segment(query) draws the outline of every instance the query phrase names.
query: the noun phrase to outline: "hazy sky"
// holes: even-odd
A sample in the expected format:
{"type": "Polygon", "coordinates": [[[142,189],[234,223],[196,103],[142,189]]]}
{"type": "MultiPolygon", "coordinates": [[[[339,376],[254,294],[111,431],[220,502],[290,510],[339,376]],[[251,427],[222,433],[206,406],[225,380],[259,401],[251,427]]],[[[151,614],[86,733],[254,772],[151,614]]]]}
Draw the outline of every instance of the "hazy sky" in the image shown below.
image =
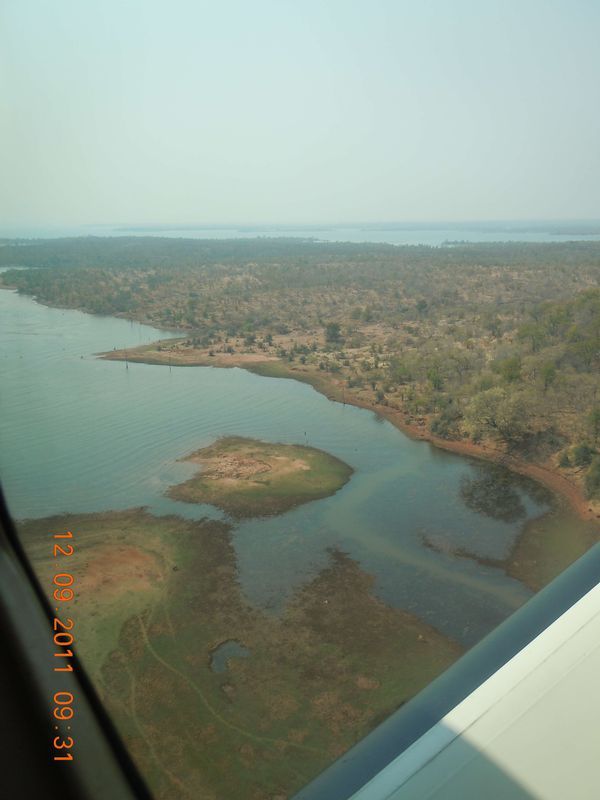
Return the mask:
{"type": "Polygon", "coordinates": [[[0,0],[0,226],[126,222],[291,223],[455,219],[600,218],[600,0],[253,0],[0,0]]]}

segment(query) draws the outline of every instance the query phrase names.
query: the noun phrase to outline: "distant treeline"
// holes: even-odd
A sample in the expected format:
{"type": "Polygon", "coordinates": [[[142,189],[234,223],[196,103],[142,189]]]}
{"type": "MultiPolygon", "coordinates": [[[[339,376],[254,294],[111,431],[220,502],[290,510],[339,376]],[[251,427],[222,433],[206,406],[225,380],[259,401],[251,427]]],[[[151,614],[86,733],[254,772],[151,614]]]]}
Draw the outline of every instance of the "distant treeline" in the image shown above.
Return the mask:
{"type": "Polygon", "coordinates": [[[228,264],[257,261],[264,262],[297,260],[308,257],[330,258],[349,257],[360,258],[376,252],[384,253],[394,249],[389,245],[368,245],[337,243],[323,243],[308,239],[264,238],[213,240],[159,237],[130,236],[126,237],[83,237],[47,240],[6,240],[0,248],[0,266],[57,267],[69,268],[92,267],[110,268],[129,267],[138,269],[170,267],[192,267],[215,264],[228,264]]]}
{"type": "Polygon", "coordinates": [[[120,237],[82,237],[44,240],[1,240],[0,245],[0,266],[53,267],[74,268],[91,267],[110,268],[129,267],[140,269],[170,267],[193,267],[215,264],[334,261],[342,259],[354,262],[381,261],[396,265],[433,261],[440,266],[453,264],[491,266],[501,263],[507,266],[542,262],[548,265],[571,263],[599,265],[600,261],[600,242],[540,243],[508,243],[462,244],[442,247],[369,243],[323,242],[311,239],[285,238],[216,239],[212,240],[159,237],[124,236],[120,237]]]}

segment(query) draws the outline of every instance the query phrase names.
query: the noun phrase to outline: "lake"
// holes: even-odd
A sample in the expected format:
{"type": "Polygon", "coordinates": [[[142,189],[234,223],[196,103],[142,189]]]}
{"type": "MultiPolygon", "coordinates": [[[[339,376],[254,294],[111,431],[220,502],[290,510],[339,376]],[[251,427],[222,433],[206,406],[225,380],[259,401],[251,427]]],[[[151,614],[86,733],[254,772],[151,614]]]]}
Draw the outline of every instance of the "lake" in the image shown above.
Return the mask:
{"type": "Polygon", "coordinates": [[[374,223],[363,224],[238,226],[232,225],[92,225],[61,227],[9,228],[0,226],[0,237],[17,238],[55,238],[77,236],[155,236],[175,238],[222,239],[269,237],[303,237],[326,242],[381,243],[400,245],[420,245],[439,246],[448,242],[492,243],[497,242],[539,242],[600,241],[600,221],[559,221],[493,221],[374,223]]]}
{"type": "Polygon", "coordinates": [[[35,518],[66,512],[85,512],[146,506],[152,513],[227,519],[218,509],[178,502],[163,496],[166,489],[192,475],[196,467],[178,460],[224,435],[237,435],[277,442],[306,444],[328,451],[355,468],[350,482],[334,496],[305,505],[280,516],[235,523],[233,534],[240,584],[250,602],[275,614],[296,589],[326,566],[332,546],[342,549],[376,577],[374,590],[385,603],[410,611],[467,646],[474,643],[530,597],[530,589],[495,566],[477,561],[504,559],[525,527],[535,519],[552,523],[558,513],[566,535],[582,523],[537,484],[499,468],[439,450],[426,443],[413,441],[370,411],[331,402],[308,385],[285,379],[264,378],[239,369],[183,368],[105,361],[94,357],[97,352],[139,345],[173,334],[123,320],[46,307],[4,289],[0,293],[1,382],[0,471],[10,510],[16,519],[35,518]],[[458,549],[474,557],[456,557],[458,549]]]}

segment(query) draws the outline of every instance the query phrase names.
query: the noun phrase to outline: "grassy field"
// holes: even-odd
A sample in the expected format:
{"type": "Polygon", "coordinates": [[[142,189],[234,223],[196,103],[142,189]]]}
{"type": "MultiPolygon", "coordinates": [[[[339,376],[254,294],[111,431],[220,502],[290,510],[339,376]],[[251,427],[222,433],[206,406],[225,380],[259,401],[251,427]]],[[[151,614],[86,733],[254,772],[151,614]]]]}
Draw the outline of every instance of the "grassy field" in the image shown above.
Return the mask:
{"type": "Polygon", "coordinates": [[[141,510],[53,518],[25,523],[20,532],[45,587],[49,588],[57,563],[51,556],[51,533],[70,528],[76,552],[59,565],[75,576],[76,600],[64,604],[64,615],[75,619],[77,649],[133,754],[159,800],[271,800],[287,798],[460,656],[460,647],[409,614],[386,606],[372,595],[373,578],[342,552],[331,550],[329,566],[300,589],[279,618],[250,607],[240,592],[229,526],[213,521],[192,522],[173,517],[156,518],[141,510]],[[213,650],[226,640],[238,641],[250,651],[246,658],[231,658],[224,673],[213,672],[210,663],[213,650]]]}
{"type": "Polygon", "coordinates": [[[237,518],[244,518],[277,514],[304,503],[332,495],[348,481],[353,471],[347,464],[325,452],[308,446],[269,443],[240,437],[225,437],[183,459],[203,465],[202,471],[187,481],[169,489],[169,496],[181,501],[215,505],[237,518]]]}

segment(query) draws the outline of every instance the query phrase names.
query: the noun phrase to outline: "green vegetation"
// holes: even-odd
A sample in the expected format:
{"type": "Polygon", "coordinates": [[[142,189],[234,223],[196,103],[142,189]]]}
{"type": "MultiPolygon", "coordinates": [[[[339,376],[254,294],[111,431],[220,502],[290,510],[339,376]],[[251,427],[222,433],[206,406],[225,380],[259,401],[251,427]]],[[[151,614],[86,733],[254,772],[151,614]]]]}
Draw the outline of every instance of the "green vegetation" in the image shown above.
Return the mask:
{"type": "Polygon", "coordinates": [[[239,437],[227,437],[183,459],[201,464],[205,467],[194,477],[168,491],[170,497],[187,502],[212,504],[239,518],[277,514],[304,503],[334,494],[348,481],[352,473],[351,467],[327,453],[311,447],[285,444],[275,444],[239,437]]]}
{"type": "Polygon", "coordinates": [[[193,522],[174,517],[154,517],[141,510],[31,520],[22,526],[20,535],[47,591],[57,565],[50,554],[50,533],[72,529],[75,552],[69,559],[69,571],[75,576],[76,601],[64,603],[64,615],[73,618],[77,650],[90,671],[103,700],[158,800],[209,798],[221,800],[267,800],[292,794],[459,657],[461,648],[413,616],[385,605],[372,595],[373,579],[343,552],[331,550],[329,565],[300,588],[279,617],[248,606],[237,581],[235,555],[228,526],[214,521],[193,522]],[[247,658],[229,658],[226,672],[216,673],[210,668],[211,652],[226,640],[240,641],[249,651],[247,658]]]}
{"type": "Polygon", "coordinates": [[[56,559],[50,557],[53,548],[48,532],[74,531],[73,553],[62,561],[69,564],[66,571],[77,577],[77,591],[72,602],[63,604],[61,611],[76,621],[76,642],[94,679],[101,682],[101,667],[108,654],[117,647],[122,626],[133,615],[142,613],[159,600],[170,578],[171,565],[178,560],[178,535],[186,524],[174,517],[155,518],[136,510],[115,513],[110,512],[85,515],[67,515],[28,522],[19,526],[19,532],[44,588],[50,587],[56,570],[56,559]]]}
{"type": "Polygon", "coordinates": [[[589,497],[600,497],[600,457],[595,456],[591,462],[585,478],[587,492],[589,497]]]}
{"type": "Polygon", "coordinates": [[[398,421],[449,440],[474,440],[560,472],[591,498],[598,496],[593,464],[600,435],[600,242],[453,245],[439,248],[341,244],[279,239],[210,241],[123,237],[116,239],[84,239],[7,243],[0,250],[0,264],[43,268],[5,272],[1,281],[50,304],[124,316],[187,332],[186,340],[166,347],[174,363],[209,363],[244,366],[257,372],[306,380],[335,398],[384,411],[398,421]],[[570,459],[577,447],[587,447],[592,456],[583,464],[570,459]]]}
{"type": "Polygon", "coordinates": [[[502,565],[508,574],[537,591],[546,586],[599,540],[598,527],[593,522],[580,520],[574,525],[572,519],[568,524],[563,510],[559,507],[556,511],[529,522],[515,544],[507,561],[502,565]],[[569,533],[565,535],[567,528],[569,533]]]}

